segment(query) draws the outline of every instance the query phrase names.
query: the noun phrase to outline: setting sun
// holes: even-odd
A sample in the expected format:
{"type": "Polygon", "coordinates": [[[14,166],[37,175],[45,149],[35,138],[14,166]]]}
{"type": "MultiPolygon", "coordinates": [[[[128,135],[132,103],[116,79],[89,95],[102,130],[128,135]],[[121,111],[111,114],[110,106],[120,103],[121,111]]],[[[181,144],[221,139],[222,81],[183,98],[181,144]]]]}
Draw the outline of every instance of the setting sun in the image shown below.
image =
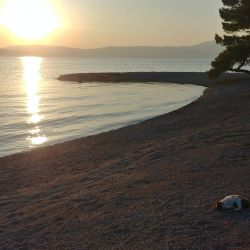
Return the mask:
{"type": "Polygon", "coordinates": [[[3,9],[1,16],[1,23],[11,32],[18,38],[29,40],[38,40],[44,38],[54,31],[59,28],[60,24],[55,11],[50,3],[46,0],[7,0],[3,9]]]}

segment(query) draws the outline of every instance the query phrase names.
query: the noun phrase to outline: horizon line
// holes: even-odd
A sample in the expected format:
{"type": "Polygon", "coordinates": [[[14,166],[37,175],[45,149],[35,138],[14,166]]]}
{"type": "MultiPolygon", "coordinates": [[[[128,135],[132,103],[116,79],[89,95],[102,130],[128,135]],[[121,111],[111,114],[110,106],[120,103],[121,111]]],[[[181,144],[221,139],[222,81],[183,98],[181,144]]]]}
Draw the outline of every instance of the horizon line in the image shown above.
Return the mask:
{"type": "Polygon", "coordinates": [[[170,47],[174,48],[175,47],[188,47],[197,46],[206,43],[212,42],[216,43],[215,42],[214,40],[209,40],[205,41],[189,45],[128,45],[130,46],[124,45],[111,45],[100,47],[87,48],[75,47],[68,46],[62,45],[53,45],[39,44],[21,45],[13,45],[2,47],[0,49],[5,49],[17,47],[34,47],[38,46],[45,47],[57,47],[73,49],[90,50],[108,48],[140,48],[138,47],[153,48],[157,47],[159,48],[170,47]]]}

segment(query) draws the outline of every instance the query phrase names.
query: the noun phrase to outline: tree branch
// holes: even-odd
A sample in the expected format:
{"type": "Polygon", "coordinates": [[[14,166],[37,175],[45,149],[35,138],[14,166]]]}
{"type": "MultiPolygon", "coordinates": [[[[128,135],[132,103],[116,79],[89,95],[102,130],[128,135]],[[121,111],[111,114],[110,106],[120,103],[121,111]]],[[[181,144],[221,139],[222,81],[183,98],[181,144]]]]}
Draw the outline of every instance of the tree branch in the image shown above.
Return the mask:
{"type": "Polygon", "coordinates": [[[243,73],[250,74],[250,70],[242,69],[235,69],[231,68],[233,69],[229,69],[229,71],[240,73],[243,73]]]}
{"type": "Polygon", "coordinates": [[[242,62],[237,68],[236,70],[240,70],[245,64],[245,62],[242,62]]]}

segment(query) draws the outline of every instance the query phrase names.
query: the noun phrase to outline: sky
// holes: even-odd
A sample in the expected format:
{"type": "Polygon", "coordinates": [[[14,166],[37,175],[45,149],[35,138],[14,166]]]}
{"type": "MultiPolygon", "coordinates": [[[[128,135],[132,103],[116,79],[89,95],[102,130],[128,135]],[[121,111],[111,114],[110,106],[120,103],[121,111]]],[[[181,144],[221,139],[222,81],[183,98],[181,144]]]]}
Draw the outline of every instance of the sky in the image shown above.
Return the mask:
{"type": "MultiPolygon", "coordinates": [[[[18,37],[16,29],[14,32],[3,24],[0,24],[0,47],[25,44],[35,44],[58,45],[83,48],[93,48],[109,46],[166,46],[191,45],[200,43],[200,42],[213,40],[215,33],[222,33],[221,20],[219,16],[219,9],[222,5],[221,0],[38,0],[41,1],[46,1],[46,4],[50,5],[60,24],[55,30],[44,37],[35,39],[25,39],[18,37]]],[[[24,32],[20,27],[22,16],[17,13],[21,8],[17,7],[14,11],[9,11],[7,17],[7,22],[19,18],[19,29],[24,32]]],[[[0,21],[6,2],[15,0],[0,0],[0,21]]],[[[45,25],[46,21],[46,15],[42,13],[38,24],[45,25]]],[[[22,26],[28,26],[32,21],[26,20],[28,24],[22,26]]],[[[20,3],[27,0],[18,0],[20,3]]]]}

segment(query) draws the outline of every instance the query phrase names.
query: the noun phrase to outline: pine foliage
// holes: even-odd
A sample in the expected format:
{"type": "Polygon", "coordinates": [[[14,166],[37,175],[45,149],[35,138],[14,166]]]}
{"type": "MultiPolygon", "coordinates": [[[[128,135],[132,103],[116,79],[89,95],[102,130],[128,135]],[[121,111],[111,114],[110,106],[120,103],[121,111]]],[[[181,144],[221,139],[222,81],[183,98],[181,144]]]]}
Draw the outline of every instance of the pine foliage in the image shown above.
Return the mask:
{"type": "Polygon", "coordinates": [[[212,78],[216,78],[222,73],[227,71],[247,73],[250,74],[250,71],[247,69],[250,65],[250,0],[223,0],[224,7],[220,9],[220,15],[223,20],[222,24],[224,30],[226,34],[222,37],[218,35],[215,36],[216,43],[221,45],[225,47],[225,50],[221,53],[215,59],[211,64],[213,68],[208,72],[211,79],[212,78]]]}

